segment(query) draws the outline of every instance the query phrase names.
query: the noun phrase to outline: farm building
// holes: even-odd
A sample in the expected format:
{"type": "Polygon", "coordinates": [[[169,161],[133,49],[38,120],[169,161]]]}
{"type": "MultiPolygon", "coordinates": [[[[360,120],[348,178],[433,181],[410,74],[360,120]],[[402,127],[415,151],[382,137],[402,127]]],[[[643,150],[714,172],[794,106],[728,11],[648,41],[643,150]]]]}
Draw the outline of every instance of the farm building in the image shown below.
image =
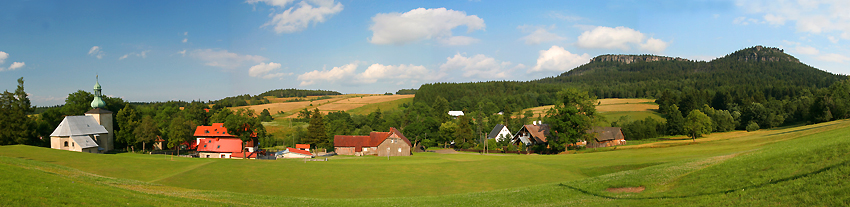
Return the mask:
{"type": "Polygon", "coordinates": [[[491,139],[496,139],[496,141],[500,141],[504,140],[509,139],[513,136],[512,135],[510,131],[506,126],[501,124],[497,124],[491,131],[486,138],[491,139]]]}
{"type": "Polygon", "coordinates": [[[529,125],[525,125],[511,138],[511,143],[521,142],[527,146],[534,145],[543,144],[547,144],[547,137],[550,133],[549,132],[550,128],[548,124],[542,124],[539,122],[535,122],[535,124],[529,125]]]}
{"type": "Polygon", "coordinates": [[[390,156],[407,156],[411,155],[410,149],[411,147],[411,143],[401,132],[396,129],[391,127],[389,132],[371,132],[369,136],[338,135],[334,136],[334,144],[335,152],[340,155],[351,155],[360,156],[367,155],[390,156]]]}
{"type": "Polygon", "coordinates": [[[248,142],[244,142],[236,136],[227,133],[227,129],[223,125],[223,123],[213,123],[212,126],[198,126],[194,134],[196,138],[197,152],[201,158],[241,158],[245,156],[249,158],[256,158],[258,150],[256,137],[248,142]],[[242,151],[246,152],[244,156],[242,151]]]}
{"type": "Polygon", "coordinates": [[[595,140],[593,140],[597,143],[587,143],[586,147],[588,148],[607,147],[626,144],[626,139],[625,141],[624,136],[620,127],[595,127],[592,129],[585,132],[588,133],[596,133],[595,140]]]}
{"type": "Polygon", "coordinates": [[[66,116],[53,132],[50,134],[51,148],[65,150],[94,153],[101,153],[109,151],[113,149],[113,129],[112,112],[104,109],[105,103],[101,97],[101,86],[97,80],[94,89],[94,99],[91,104],[92,109],[84,114],[84,116],[66,116]]]}

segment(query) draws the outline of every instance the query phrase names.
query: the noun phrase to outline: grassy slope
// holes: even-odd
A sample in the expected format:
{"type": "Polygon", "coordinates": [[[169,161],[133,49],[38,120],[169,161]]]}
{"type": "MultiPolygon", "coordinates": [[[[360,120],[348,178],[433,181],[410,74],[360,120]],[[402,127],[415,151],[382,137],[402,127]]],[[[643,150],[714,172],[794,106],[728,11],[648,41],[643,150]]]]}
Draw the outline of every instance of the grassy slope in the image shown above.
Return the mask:
{"type": "MultiPolygon", "coordinates": [[[[110,178],[87,185],[67,184],[81,178],[29,170],[19,174],[0,173],[2,189],[21,189],[28,181],[19,178],[30,176],[51,181],[48,185],[67,188],[71,191],[106,191],[112,188],[119,191],[128,201],[153,199],[155,205],[186,205],[184,198],[217,200],[201,200],[226,205],[279,205],[283,203],[298,203],[312,205],[500,205],[508,206],[525,205],[645,205],[649,206],[698,205],[706,206],[727,205],[823,205],[841,206],[850,204],[848,181],[850,156],[849,121],[841,121],[779,130],[764,130],[740,137],[698,140],[696,144],[657,148],[643,148],[583,154],[551,156],[483,156],[471,154],[446,155],[418,154],[408,159],[398,158],[388,161],[375,157],[363,159],[340,159],[327,162],[301,163],[296,160],[280,161],[264,161],[181,159],[169,162],[159,156],[131,155],[101,155],[43,150],[25,146],[0,146],[0,155],[7,156],[0,160],[0,171],[18,172],[17,164],[56,166],[48,163],[14,158],[19,157],[66,165],[103,175],[106,170],[90,162],[117,159],[112,168],[139,163],[143,166],[127,167],[113,177],[134,177],[150,180],[171,173],[179,174],[160,180],[203,178],[194,184],[196,188],[211,188],[234,192],[245,192],[226,183],[239,183],[257,186],[268,185],[264,190],[283,192],[288,188],[298,188],[308,193],[274,193],[285,196],[259,196],[217,191],[200,191],[161,186],[138,182],[129,187],[107,183],[123,180],[110,178]],[[473,192],[438,196],[361,199],[344,199],[354,197],[384,197],[407,196],[416,191],[473,192]],[[608,187],[646,186],[647,191],[635,194],[606,193],[608,187]],[[379,189],[387,186],[373,186],[374,191],[351,187],[381,181],[397,182],[398,188],[379,189]],[[198,164],[203,161],[211,163],[194,168],[169,166],[152,171],[146,168],[176,163],[198,164]],[[498,177],[507,177],[509,184],[492,191],[482,188],[456,190],[468,186],[493,186],[505,181],[498,177]],[[538,168],[544,170],[533,173],[534,179],[517,177],[530,172],[520,172],[517,168],[538,168]],[[286,177],[254,184],[244,180],[251,177],[286,177]],[[332,191],[326,193],[338,199],[289,198],[323,195],[317,189],[332,191]],[[230,180],[216,180],[214,171],[229,171],[230,180]],[[528,182],[535,179],[552,179],[559,180],[537,185],[528,182]],[[630,170],[584,179],[578,178],[619,171],[630,170]],[[346,171],[321,172],[338,167],[346,171]],[[169,190],[150,190],[163,187],[169,190]],[[462,187],[452,183],[461,181],[462,187]]],[[[30,198],[17,193],[1,198],[23,204],[62,203],[58,200],[30,198]]],[[[87,193],[72,196],[81,199],[92,197],[87,193]]],[[[53,192],[32,188],[33,193],[53,192]]]]}

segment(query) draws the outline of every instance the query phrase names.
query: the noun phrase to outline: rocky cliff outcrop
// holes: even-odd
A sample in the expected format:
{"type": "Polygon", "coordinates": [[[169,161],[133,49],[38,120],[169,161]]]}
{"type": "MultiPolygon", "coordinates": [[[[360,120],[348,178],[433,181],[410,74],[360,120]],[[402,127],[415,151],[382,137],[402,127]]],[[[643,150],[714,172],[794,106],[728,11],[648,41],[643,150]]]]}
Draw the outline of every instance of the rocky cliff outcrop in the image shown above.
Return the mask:
{"type": "Polygon", "coordinates": [[[591,63],[596,62],[619,62],[627,64],[638,62],[643,62],[666,61],[690,61],[684,58],[674,57],[670,57],[650,55],[601,55],[596,57],[595,57],[590,61],[591,63]]]}
{"type": "Polygon", "coordinates": [[[784,53],[784,50],[778,48],[758,46],[744,49],[731,54],[725,57],[734,60],[748,62],[750,61],[755,62],[774,62],[783,61],[794,62],[799,63],[799,60],[791,56],[784,53]]]}

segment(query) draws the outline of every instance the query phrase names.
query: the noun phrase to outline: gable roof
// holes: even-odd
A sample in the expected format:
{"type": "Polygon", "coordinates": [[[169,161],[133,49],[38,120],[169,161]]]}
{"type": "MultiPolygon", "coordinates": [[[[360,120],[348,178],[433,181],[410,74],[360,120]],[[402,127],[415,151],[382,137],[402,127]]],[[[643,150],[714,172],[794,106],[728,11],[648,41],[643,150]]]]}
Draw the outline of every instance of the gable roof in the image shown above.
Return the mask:
{"type": "Polygon", "coordinates": [[[295,147],[297,149],[309,149],[311,148],[310,144],[296,144],[295,147]]]}
{"type": "Polygon", "coordinates": [[[532,138],[534,138],[536,142],[547,142],[547,140],[546,136],[550,134],[549,132],[549,128],[550,128],[548,124],[542,124],[538,125],[524,125],[523,128],[524,129],[528,131],[532,138]]]}
{"type": "Polygon", "coordinates": [[[596,138],[594,138],[598,141],[606,141],[624,139],[624,136],[622,132],[620,127],[594,127],[593,129],[585,131],[587,132],[585,133],[597,133],[596,138]]]}
{"type": "Polygon", "coordinates": [[[194,136],[199,137],[209,137],[230,138],[234,138],[237,136],[232,135],[227,132],[227,130],[223,125],[223,123],[213,123],[212,126],[198,126],[195,131],[194,136]]]}
{"type": "Polygon", "coordinates": [[[85,148],[97,147],[99,146],[91,137],[86,135],[82,136],[72,135],[74,136],[70,136],[70,137],[79,147],[84,149],[85,148]]]}
{"type": "Polygon", "coordinates": [[[289,153],[302,154],[300,155],[312,156],[312,154],[311,153],[307,151],[294,148],[287,148],[287,150],[289,153]]]}
{"type": "Polygon", "coordinates": [[[236,153],[242,151],[242,140],[235,138],[201,138],[197,147],[197,151],[202,152],[227,152],[236,153]]]}
{"type": "Polygon", "coordinates": [[[345,135],[334,135],[334,147],[355,147],[355,151],[359,152],[362,147],[376,147],[393,134],[395,134],[409,145],[412,143],[399,131],[391,126],[390,132],[371,132],[369,136],[345,135]]]}
{"type": "Polygon", "coordinates": [[[487,138],[491,138],[489,139],[495,138],[499,135],[501,131],[505,126],[501,124],[497,124],[491,131],[488,135],[487,138]]]}
{"type": "Polygon", "coordinates": [[[56,136],[68,136],[85,135],[100,134],[104,134],[109,133],[102,125],[98,124],[96,120],[92,117],[88,116],[66,116],[53,132],[50,135],[51,137],[56,136]]]}

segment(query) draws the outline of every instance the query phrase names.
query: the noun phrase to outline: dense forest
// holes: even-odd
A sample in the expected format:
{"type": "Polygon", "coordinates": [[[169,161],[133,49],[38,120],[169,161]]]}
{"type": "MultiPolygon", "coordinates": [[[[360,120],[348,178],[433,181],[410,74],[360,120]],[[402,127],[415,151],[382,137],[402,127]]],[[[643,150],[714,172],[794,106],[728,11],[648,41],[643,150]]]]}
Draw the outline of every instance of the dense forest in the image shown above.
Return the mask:
{"type": "Polygon", "coordinates": [[[335,91],[319,90],[290,89],[289,89],[276,89],[261,93],[255,96],[247,94],[224,98],[219,100],[209,101],[219,107],[233,107],[251,105],[256,105],[269,103],[269,100],[265,98],[269,96],[278,98],[297,97],[318,96],[337,95],[341,95],[341,93],[335,91]]]}

